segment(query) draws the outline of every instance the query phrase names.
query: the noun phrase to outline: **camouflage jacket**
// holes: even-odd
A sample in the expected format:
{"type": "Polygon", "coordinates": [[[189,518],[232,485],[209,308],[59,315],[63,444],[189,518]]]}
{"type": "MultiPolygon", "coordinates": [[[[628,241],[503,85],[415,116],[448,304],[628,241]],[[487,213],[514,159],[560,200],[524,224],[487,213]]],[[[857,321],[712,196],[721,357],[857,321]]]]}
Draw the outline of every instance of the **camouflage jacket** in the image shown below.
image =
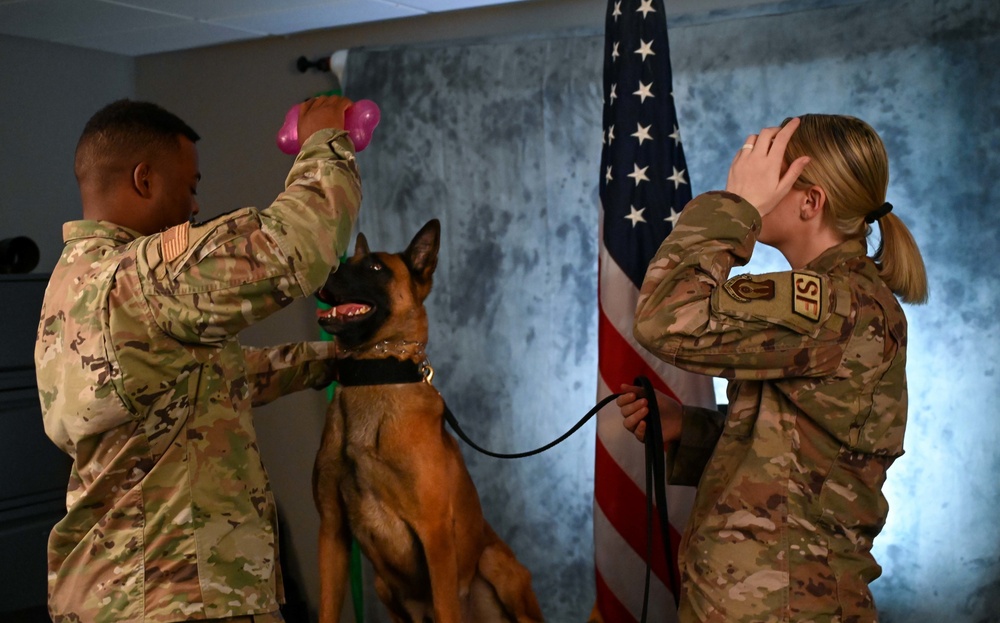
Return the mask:
{"type": "Polygon", "coordinates": [[[906,323],[900,305],[878,275],[862,241],[849,241],[828,250],[802,270],[730,278],[730,269],[749,260],[761,221],[754,207],[729,193],[708,193],[690,203],[648,267],[638,304],[633,334],[641,344],[666,361],[687,370],[729,379],[729,410],[723,422],[686,409],[677,459],[693,461],[696,468],[674,464],[675,470],[699,481],[695,504],[681,544],[682,621],[734,622],[785,621],[872,621],[877,619],[868,584],[882,572],[870,553],[872,541],[884,524],[888,507],[881,490],[889,465],[901,454],[907,407],[905,368],[906,323]],[[712,452],[706,464],[697,457],[699,448],[712,452]]]}
{"type": "Polygon", "coordinates": [[[49,541],[49,610],[55,622],[167,622],[276,611],[283,598],[278,564],[276,510],[255,437],[250,408],[288,392],[323,383],[332,353],[330,343],[316,342],[261,349],[241,347],[236,334],[294,300],[316,292],[345,251],[360,202],[360,183],[347,134],[324,131],[310,137],[291,169],[284,191],[267,210],[243,209],[200,225],[183,224],[159,234],[144,237],[107,222],[79,221],[64,225],[65,247],[45,294],[35,353],[38,386],[46,434],[74,459],[68,487],[66,516],[53,528],[49,541]]]}

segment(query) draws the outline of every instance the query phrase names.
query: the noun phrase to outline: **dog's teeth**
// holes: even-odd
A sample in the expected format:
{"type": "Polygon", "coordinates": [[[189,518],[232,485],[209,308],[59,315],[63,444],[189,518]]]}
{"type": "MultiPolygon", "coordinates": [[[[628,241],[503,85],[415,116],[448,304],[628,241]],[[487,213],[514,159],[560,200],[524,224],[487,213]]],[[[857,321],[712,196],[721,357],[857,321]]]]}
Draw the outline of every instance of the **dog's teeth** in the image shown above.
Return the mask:
{"type": "Polygon", "coordinates": [[[317,317],[321,319],[335,319],[337,316],[337,312],[336,308],[331,308],[327,309],[317,309],[317,317]]]}
{"type": "Polygon", "coordinates": [[[322,314],[327,319],[347,318],[351,318],[369,313],[372,308],[371,306],[352,303],[346,303],[331,308],[322,314]]]}

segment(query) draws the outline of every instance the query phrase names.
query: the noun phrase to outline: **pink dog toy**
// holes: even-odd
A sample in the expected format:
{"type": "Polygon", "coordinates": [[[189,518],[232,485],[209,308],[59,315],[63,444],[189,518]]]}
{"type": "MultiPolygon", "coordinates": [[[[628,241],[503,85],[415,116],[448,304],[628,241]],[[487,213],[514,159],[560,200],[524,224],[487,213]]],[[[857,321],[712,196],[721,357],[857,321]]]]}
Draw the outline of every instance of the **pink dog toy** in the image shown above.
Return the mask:
{"type": "MultiPolygon", "coordinates": [[[[357,152],[364,150],[369,144],[373,131],[380,121],[380,109],[372,100],[358,100],[345,110],[345,129],[348,133],[357,152]]],[[[276,141],[279,148],[282,152],[292,155],[296,154],[302,149],[298,134],[298,122],[301,108],[301,104],[296,104],[290,108],[285,117],[284,123],[277,134],[276,141]]]]}

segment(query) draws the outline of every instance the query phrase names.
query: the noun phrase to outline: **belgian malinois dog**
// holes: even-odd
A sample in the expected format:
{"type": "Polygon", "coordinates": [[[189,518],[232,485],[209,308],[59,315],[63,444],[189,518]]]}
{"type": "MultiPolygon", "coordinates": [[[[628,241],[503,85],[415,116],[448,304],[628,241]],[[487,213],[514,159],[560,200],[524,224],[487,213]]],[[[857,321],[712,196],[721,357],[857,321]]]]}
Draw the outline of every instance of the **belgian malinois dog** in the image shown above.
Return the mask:
{"type": "Polygon", "coordinates": [[[444,429],[444,400],[432,385],[424,349],[428,335],[428,319],[423,303],[431,289],[440,240],[440,222],[432,219],[416,235],[403,253],[370,253],[365,237],[359,234],[354,255],[331,275],[316,296],[332,308],[318,313],[319,324],[337,340],[340,385],[330,405],[313,476],[314,498],[320,514],[319,563],[321,589],[320,623],[338,622],[348,581],[348,561],[352,534],[374,567],[376,592],[396,622],[477,623],[542,621],[542,613],[531,587],[531,575],[485,520],[477,491],[454,438],[444,429]]]}

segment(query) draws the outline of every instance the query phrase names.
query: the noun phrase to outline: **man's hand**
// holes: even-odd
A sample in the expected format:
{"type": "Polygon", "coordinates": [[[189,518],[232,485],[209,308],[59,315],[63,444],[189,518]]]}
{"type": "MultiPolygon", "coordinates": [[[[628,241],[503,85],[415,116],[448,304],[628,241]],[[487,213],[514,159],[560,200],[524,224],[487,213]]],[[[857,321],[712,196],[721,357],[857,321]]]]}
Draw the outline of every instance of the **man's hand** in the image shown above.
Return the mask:
{"type": "MultiPolygon", "coordinates": [[[[624,419],[623,423],[626,429],[633,433],[639,441],[644,441],[646,429],[646,424],[643,420],[649,413],[648,401],[646,397],[641,396],[642,389],[636,386],[624,384],[620,388],[624,395],[617,397],[616,402],[624,419]]],[[[655,392],[660,416],[664,444],[681,439],[682,405],[677,401],[659,392],[655,392]]]]}
{"type": "Polygon", "coordinates": [[[339,371],[339,359],[335,358],[325,359],[323,363],[323,370],[322,375],[313,386],[314,389],[319,390],[324,390],[333,382],[338,379],[339,371]]]}
{"type": "Polygon", "coordinates": [[[300,142],[304,142],[313,134],[318,131],[330,128],[343,130],[345,125],[345,111],[353,104],[352,100],[339,96],[320,96],[306,101],[301,105],[298,123],[298,134],[300,142]]]}

